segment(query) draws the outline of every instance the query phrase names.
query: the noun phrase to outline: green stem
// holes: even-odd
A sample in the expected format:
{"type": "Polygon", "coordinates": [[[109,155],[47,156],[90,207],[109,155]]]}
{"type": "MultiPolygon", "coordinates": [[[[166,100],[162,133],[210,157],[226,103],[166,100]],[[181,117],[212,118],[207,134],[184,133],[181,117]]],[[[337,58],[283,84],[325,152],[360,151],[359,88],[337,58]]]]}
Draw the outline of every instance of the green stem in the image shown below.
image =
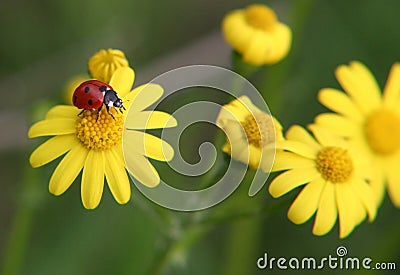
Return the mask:
{"type": "Polygon", "coordinates": [[[173,238],[163,237],[162,241],[162,249],[158,249],[158,252],[155,256],[153,262],[155,264],[150,267],[149,274],[157,275],[164,274],[174,263],[178,265],[180,261],[185,261],[185,257],[187,257],[187,251],[199,240],[208,233],[211,228],[209,225],[200,226],[196,224],[190,224],[182,230],[182,235],[178,237],[176,236],[173,238]]]}
{"type": "Polygon", "coordinates": [[[235,222],[241,220],[257,218],[261,216],[264,218],[268,217],[271,214],[276,212],[276,211],[288,206],[293,199],[291,196],[287,198],[282,200],[278,200],[276,203],[267,205],[253,210],[247,210],[233,213],[230,215],[216,215],[210,216],[206,218],[201,221],[202,224],[209,224],[226,223],[235,222]]]}
{"type": "Polygon", "coordinates": [[[22,264],[28,243],[36,209],[39,204],[43,199],[41,195],[39,195],[36,189],[40,178],[39,171],[35,170],[28,165],[27,165],[24,172],[21,189],[21,195],[18,200],[18,206],[13,220],[4,252],[3,264],[2,265],[1,274],[7,275],[14,274],[19,274],[22,268],[22,264]]]}
{"type": "Polygon", "coordinates": [[[297,1],[293,1],[289,15],[290,20],[289,25],[291,26],[293,35],[293,43],[291,51],[285,59],[278,64],[267,68],[265,71],[265,75],[259,89],[266,99],[272,114],[278,116],[285,110],[282,107],[285,93],[284,92],[284,88],[294,61],[301,44],[301,38],[304,32],[305,27],[314,4],[315,0],[299,0],[297,1]]]}

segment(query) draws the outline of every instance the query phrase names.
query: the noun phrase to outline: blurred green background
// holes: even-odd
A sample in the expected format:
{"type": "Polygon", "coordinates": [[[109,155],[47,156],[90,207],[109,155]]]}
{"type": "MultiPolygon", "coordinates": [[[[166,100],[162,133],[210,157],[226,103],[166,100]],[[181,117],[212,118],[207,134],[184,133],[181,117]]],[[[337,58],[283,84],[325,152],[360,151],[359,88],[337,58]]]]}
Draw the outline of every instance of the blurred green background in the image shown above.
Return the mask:
{"type": "MultiPolygon", "coordinates": [[[[100,48],[118,48],[125,52],[137,75],[136,84],[142,84],[166,70],[189,64],[213,64],[230,68],[230,50],[221,37],[220,24],[224,14],[233,9],[244,7],[253,1],[185,1],[181,0],[159,1],[76,1],[52,1],[2,0],[0,12],[0,86],[3,103],[0,108],[0,172],[2,176],[0,198],[0,270],[7,274],[261,274],[268,271],[257,269],[256,260],[266,252],[272,257],[325,257],[336,254],[336,247],[345,245],[352,257],[371,257],[374,261],[395,262],[400,269],[400,214],[387,197],[374,223],[363,222],[346,240],[338,239],[338,225],[325,237],[314,237],[311,232],[313,220],[299,226],[293,224],[285,217],[288,207],[296,192],[277,200],[271,198],[265,189],[254,198],[248,198],[245,182],[229,199],[211,209],[195,213],[181,213],[162,209],[145,199],[134,187],[132,201],[124,206],[116,204],[107,188],[99,207],[93,211],[84,210],[80,198],[80,185],[78,179],[64,195],[56,197],[48,193],[48,181],[57,161],[39,169],[32,169],[28,164],[29,154],[42,140],[27,140],[27,131],[32,121],[40,119],[45,110],[61,100],[63,87],[71,76],[86,72],[86,60],[100,48]]],[[[310,124],[315,115],[326,110],[315,100],[318,89],[325,87],[339,87],[334,77],[334,68],[355,59],[362,61],[371,69],[382,88],[392,64],[400,58],[400,35],[398,20],[400,2],[395,0],[376,1],[372,0],[334,1],[312,0],[274,1],[264,1],[276,10],[280,19],[292,27],[294,34],[292,53],[283,62],[260,71],[250,79],[263,94],[272,111],[287,129],[291,124],[310,124]],[[280,105],[275,100],[278,94],[283,100],[280,105]]],[[[193,135],[187,135],[183,148],[196,153],[200,140],[193,140],[193,135]]],[[[162,175],[173,178],[166,165],[158,165],[162,175]]],[[[361,271],[331,270],[329,274],[349,273],[358,275],[361,271]]],[[[398,271],[374,271],[374,274],[398,274],[398,271]]]]}

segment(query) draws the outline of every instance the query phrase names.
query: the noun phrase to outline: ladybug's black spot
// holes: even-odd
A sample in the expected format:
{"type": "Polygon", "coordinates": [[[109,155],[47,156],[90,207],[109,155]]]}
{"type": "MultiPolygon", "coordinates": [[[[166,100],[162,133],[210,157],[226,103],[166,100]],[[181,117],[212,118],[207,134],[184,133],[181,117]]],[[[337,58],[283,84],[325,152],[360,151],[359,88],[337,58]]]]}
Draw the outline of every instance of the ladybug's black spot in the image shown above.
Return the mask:
{"type": "Polygon", "coordinates": [[[77,96],[74,96],[73,99],[73,103],[76,103],[77,101],[77,96]]]}
{"type": "Polygon", "coordinates": [[[88,102],[89,105],[91,106],[93,103],[92,99],[89,99],[88,102]]]}
{"type": "Polygon", "coordinates": [[[84,92],[87,93],[91,90],[90,89],[87,85],[87,87],[85,87],[84,92]]]}
{"type": "Polygon", "coordinates": [[[104,85],[99,88],[99,89],[101,92],[105,92],[107,90],[107,86],[104,85]]]}

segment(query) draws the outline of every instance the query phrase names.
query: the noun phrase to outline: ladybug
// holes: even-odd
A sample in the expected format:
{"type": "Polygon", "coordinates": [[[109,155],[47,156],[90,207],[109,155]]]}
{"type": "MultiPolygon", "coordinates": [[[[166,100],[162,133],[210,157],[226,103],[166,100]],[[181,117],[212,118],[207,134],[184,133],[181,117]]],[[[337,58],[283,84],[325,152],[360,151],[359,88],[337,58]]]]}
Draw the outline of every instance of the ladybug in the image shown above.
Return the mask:
{"type": "Polygon", "coordinates": [[[108,113],[115,119],[110,111],[110,107],[118,108],[121,113],[123,113],[121,109],[126,110],[124,106],[122,101],[112,87],[106,83],[96,80],[89,80],[80,84],[74,91],[72,99],[74,106],[78,107],[79,109],[83,109],[78,115],[89,109],[98,109],[98,119],[100,115],[100,112],[104,104],[106,107],[108,113]]]}

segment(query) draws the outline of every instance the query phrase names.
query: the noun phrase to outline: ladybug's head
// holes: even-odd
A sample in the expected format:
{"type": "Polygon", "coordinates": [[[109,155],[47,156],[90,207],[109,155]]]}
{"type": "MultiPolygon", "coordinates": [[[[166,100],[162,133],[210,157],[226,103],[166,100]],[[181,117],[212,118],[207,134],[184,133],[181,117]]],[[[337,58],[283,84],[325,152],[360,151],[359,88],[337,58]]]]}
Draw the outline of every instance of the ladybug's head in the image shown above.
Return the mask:
{"type": "Polygon", "coordinates": [[[109,107],[112,107],[125,109],[123,105],[123,103],[116,92],[112,90],[107,90],[104,97],[104,104],[109,107]]]}
{"type": "Polygon", "coordinates": [[[119,98],[114,102],[113,106],[114,104],[114,107],[120,108],[124,108],[122,100],[119,98]]]}

